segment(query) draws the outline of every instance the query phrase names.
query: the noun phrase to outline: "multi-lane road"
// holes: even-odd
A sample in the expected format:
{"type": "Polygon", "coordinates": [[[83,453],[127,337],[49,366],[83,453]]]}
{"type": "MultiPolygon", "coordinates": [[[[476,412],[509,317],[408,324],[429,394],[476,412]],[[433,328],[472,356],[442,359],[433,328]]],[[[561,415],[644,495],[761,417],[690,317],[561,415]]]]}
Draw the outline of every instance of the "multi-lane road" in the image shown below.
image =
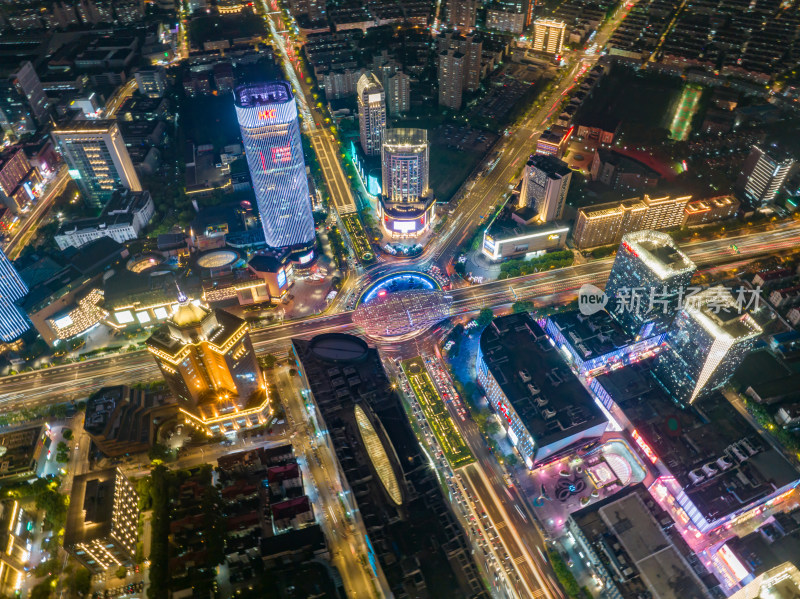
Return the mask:
{"type": "MultiPolygon", "coordinates": [[[[7,409],[46,404],[84,397],[104,385],[132,383],[156,379],[161,376],[149,352],[141,351],[73,363],[7,377],[0,379],[0,407],[7,409]]],[[[610,258],[545,272],[452,290],[454,314],[463,314],[485,307],[500,307],[520,299],[544,298],[577,289],[584,283],[603,285],[613,262],[610,258]]],[[[775,225],[771,230],[749,233],[741,236],[687,244],[683,250],[701,267],[712,267],[753,258],[800,246],[800,223],[791,222],[775,225]],[[731,244],[738,245],[739,254],[730,249],[731,244]]],[[[352,311],[287,322],[253,331],[252,339],[259,352],[283,351],[291,337],[307,338],[326,332],[358,332],[352,321],[352,311]]]]}

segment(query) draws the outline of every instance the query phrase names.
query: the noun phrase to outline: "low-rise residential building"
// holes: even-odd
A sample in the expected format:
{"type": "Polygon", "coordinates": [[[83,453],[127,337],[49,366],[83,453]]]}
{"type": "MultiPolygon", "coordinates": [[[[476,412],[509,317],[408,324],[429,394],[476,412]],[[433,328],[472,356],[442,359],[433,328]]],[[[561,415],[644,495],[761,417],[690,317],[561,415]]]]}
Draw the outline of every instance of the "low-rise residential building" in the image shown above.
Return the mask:
{"type": "Polygon", "coordinates": [[[78,248],[92,241],[105,237],[109,237],[121,244],[137,238],[150,222],[154,213],[154,205],[149,191],[135,192],[124,189],[118,189],[111,200],[104,208],[99,217],[76,220],[65,223],[60,227],[55,237],[55,241],[62,250],[72,246],[78,248]]]}

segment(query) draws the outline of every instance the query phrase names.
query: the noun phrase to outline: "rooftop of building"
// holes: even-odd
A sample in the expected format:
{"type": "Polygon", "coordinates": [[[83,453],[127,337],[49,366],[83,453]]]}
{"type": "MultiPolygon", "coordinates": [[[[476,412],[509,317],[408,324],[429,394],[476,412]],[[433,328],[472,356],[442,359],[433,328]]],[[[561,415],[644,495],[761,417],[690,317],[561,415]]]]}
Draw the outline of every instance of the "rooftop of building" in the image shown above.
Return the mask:
{"type": "Polygon", "coordinates": [[[54,298],[61,297],[78,286],[82,285],[89,279],[98,275],[114,263],[128,255],[125,247],[109,237],[102,237],[86,244],[79,248],[67,248],[59,253],[59,259],[64,262],[64,266],[49,277],[31,288],[23,303],[23,307],[27,313],[37,312],[45,306],[49,305],[54,298]]]}
{"type": "Polygon", "coordinates": [[[532,223],[538,213],[533,206],[521,207],[516,207],[510,204],[514,199],[513,195],[511,200],[492,220],[486,230],[486,234],[494,240],[501,240],[519,237],[524,238],[536,236],[547,236],[569,231],[568,227],[561,223],[555,221],[546,223],[532,223]]]}
{"type": "Polygon", "coordinates": [[[697,267],[682,250],[680,250],[668,234],[649,230],[625,234],[622,239],[622,246],[627,246],[634,255],[639,258],[663,280],[679,275],[695,271],[697,267]]]}
{"type": "Polygon", "coordinates": [[[238,86],[235,90],[235,95],[236,103],[239,107],[246,108],[286,103],[293,99],[293,95],[290,84],[285,81],[271,81],[269,82],[257,83],[238,86]]]}
{"type": "Polygon", "coordinates": [[[590,360],[610,353],[633,343],[635,339],[626,332],[604,309],[591,315],[585,315],[577,311],[559,312],[551,315],[547,318],[556,326],[571,345],[582,355],[584,360],[590,360]]]}
{"type": "Polygon", "coordinates": [[[689,297],[685,300],[683,309],[701,326],[716,339],[733,339],[738,340],[758,337],[763,331],[753,317],[747,312],[743,312],[727,288],[719,285],[702,291],[689,297]]]}
{"type": "MultiPolygon", "coordinates": [[[[416,128],[390,128],[385,130],[383,140],[384,146],[398,146],[400,148],[411,148],[415,146],[426,146],[428,142],[427,139],[427,130],[416,128]]],[[[416,148],[415,151],[421,151],[416,148]]]]}
{"type": "Polygon", "coordinates": [[[107,133],[118,124],[116,120],[94,119],[92,120],[74,120],[68,123],[61,124],[54,128],[53,134],[57,135],[62,134],[74,134],[87,133],[98,134],[107,133]]]}
{"type": "Polygon", "coordinates": [[[528,314],[513,314],[497,318],[483,330],[480,340],[480,350],[489,370],[516,412],[538,445],[545,446],[586,430],[606,421],[604,415],[536,321],[528,314]]]}
{"type": "Polygon", "coordinates": [[[244,323],[242,319],[226,311],[218,309],[208,309],[199,305],[195,302],[186,301],[179,304],[166,324],[158,328],[147,340],[147,345],[152,348],[166,353],[174,357],[189,343],[195,344],[205,340],[221,347],[238,331],[244,323]]]}
{"type": "Polygon", "coordinates": [[[534,167],[543,172],[550,178],[562,178],[572,172],[567,163],[553,155],[542,154],[538,154],[531,157],[527,164],[534,167]]]}
{"type": "Polygon", "coordinates": [[[357,85],[357,92],[359,96],[365,93],[379,93],[383,92],[383,85],[373,72],[369,71],[365,71],[358,80],[357,85]]]}
{"type": "Polygon", "coordinates": [[[665,465],[706,520],[712,522],[743,509],[787,484],[800,479],[800,473],[779,453],[763,440],[756,430],[719,394],[713,394],[688,407],[678,407],[658,384],[650,371],[653,363],[651,359],[598,376],[596,380],[617,404],[645,442],[665,465]]]}
{"type": "Polygon", "coordinates": [[[709,596],[701,581],[664,533],[660,524],[647,505],[657,508],[641,484],[572,513],[570,518],[579,527],[589,543],[603,548],[599,559],[609,562],[608,570],[613,573],[615,569],[626,574],[614,577],[623,597],[645,596],[648,591],[660,599],[681,599],[690,597],[696,599],[709,596]],[[635,567],[638,572],[626,572],[630,566],[635,567]]]}

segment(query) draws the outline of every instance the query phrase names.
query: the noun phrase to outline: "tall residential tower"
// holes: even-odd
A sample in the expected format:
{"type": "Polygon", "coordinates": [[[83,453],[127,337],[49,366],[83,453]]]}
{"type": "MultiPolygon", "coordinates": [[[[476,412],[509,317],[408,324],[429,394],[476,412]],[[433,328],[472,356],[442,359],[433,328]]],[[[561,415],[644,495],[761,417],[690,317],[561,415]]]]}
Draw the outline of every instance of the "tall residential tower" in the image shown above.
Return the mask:
{"type": "Polygon", "coordinates": [[[381,141],[386,124],[386,106],[384,89],[382,84],[372,72],[364,72],[357,83],[357,97],[361,146],[367,156],[381,155],[381,141]]]}
{"type": "Polygon", "coordinates": [[[235,91],[235,107],[267,245],[273,248],[290,248],[293,259],[302,264],[308,264],[313,257],[315,234],[309,191],[301,142],[296,101],[289,83],[284,80],[239,86],[235,91]]]}

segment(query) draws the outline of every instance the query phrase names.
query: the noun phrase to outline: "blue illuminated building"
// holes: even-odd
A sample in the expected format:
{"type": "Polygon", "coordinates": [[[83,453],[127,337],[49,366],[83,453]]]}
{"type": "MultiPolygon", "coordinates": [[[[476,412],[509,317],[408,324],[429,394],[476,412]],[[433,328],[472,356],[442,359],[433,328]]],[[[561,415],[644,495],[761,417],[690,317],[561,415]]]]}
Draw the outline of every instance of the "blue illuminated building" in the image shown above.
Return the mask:
{"type": "Polygon", "coordinates": [[[600,408],[572,371],[562,355],[537,322],[528,313],[498,317],[482,332],[476,366],[478,380],[486,395],[493,410],[498,414],[509,438],[528,467],[559,457],[579,443],[594,441],[602,435],[608,423],[600,408]]]}
{"type": "Polygon", "coordinates": [[[15,303],[22,299],[28,293],[28,289],[10,261],[2,251],[0,251],[0,341],[9,342],[17,339],[30,328],[30,324],[25,314],[15,303]]]}
{"type": "Polygon", "coordinates": [[[300,134],[296,101],[288,81],[273,81],[259,84],[239,86],[235,91],[235,106],[243,143],[267,245],[273,248],[289,248],[295,261],[301,264],[308,264],[313,257],[315,238],[314,225],[300,134]]]}

